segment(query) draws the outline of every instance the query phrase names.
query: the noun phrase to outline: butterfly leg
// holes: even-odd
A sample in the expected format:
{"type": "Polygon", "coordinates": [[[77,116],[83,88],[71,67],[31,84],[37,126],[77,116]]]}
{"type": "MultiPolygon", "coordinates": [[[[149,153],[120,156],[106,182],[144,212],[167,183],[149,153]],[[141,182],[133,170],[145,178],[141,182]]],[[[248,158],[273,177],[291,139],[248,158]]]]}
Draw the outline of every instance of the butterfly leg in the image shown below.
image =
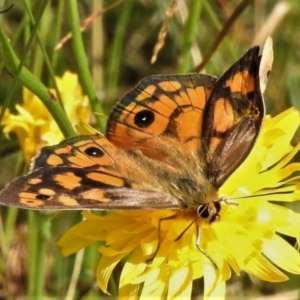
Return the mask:
{"type": "Polygon", "coordinates": [[[178,241],[184,234],[194,223],[196,220],[195,218],[181,233],[175,240],[176,241],[178,241]]]}
{"type": "Polygon", "coordinates": [[[160,236],[161,222],[165,220],[172,219],[174,218],[174,215],[173,215],[171,216],[170,216],[159,219],[158,228],[158,244],[156,249],[154,253],[151,258],[150,258],[146,261],[148,264],[151,263],[155,256],[156,256],[160,246],[160,236]]]}
{"type": "Polygon", "coordinates": [[[200,226],[197,226],[196,242],[196,246],[199,251],[205,256],[209,259],[215,268],[217,271],[218,269],[218,268],[216,264],[210,256],[202,249],[200,245],[201,235],[201,230],[200,226]]]}
{"type": "MultiPolygon", "coordinates": [[[[218,270],[216,263],[213,260],[200,246],[201,233],[201,229],[200,226],[197,225],[196,242],[196,246],[199,251],[210,260],[214,267],[218,270]]],[[[195,223],[196,219],[194,219],[184,230],[175,240],[176,241],[178,241],[189,228],[195,223]]]]}
{"type": "MultiPolygon", "coordinates": [[[[197,226],[196,239],[196,246],[199,251],[206,257],[210,260],[214,267],[218,270],[218,268],[216,264],[213,260],[200,246],[201,234],[201,230],[200,226],[197,226]]],[[[162,218],[160,219],[158,225],[158,244],[154,254],[153,254],[152,258],[151,258],[146,261],[147,263],[151,263],[158,251],[160,246],[160,234],[161,222],[167,219],[171,219],[175,217],[173,216],[168,216],[170,217],[162,218]]],[[[174,241],[178,241],[189,228],[195,223],[196,219],[194,219],[182,232],[174,241]]]]}

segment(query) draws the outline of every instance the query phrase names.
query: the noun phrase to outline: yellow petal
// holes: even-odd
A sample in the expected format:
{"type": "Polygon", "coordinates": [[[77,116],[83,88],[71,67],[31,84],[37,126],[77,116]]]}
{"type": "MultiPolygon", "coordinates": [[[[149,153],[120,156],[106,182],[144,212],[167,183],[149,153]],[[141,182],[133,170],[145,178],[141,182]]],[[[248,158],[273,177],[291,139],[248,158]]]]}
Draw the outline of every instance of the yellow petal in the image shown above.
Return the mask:
{"type": "Polygon", "coordinates": [[[119,253],[128,253],[130,252],[138,246],[139,246],[140,240],[140,236],[136,235],[132,236],[129,236],[129,239],[123,239],[123,238],[117,242],[114,242],[110,247],[106,247],[102,246],[99,248],[99,252],[107,256],[113,256],[119,253]]]}
{"type": "Polygon", "coordinates": [[[272,218],[272,221],[277,232],[290,236],[295,237],[300,237],[300,214],[295,212],[288,208],[271,203],[267,203],[269,214],[270,212],[270,218],[272,218]]]}
{"type": "Polygon", "coordinates": [[[150,232],[150,233],[141,240],[141,247],[143,252],[145,256],[150,256],[155,254],[159,246],[159,241],[157,232],[153,231],[150,232]]]}
{"type": "Polygon", "coordinates": [[[274,166],[275,169],[281,168],[288,164],[294,157],[298,152],[300,149],[300,143],[298,144],[294,147],[291,150],[279,163],[274,166]]]}
{"type": "Polygon", "coordinates": [[[188,266],[180,269],[175,269],[172,273],[169,279],[168,296],[169,299],[186,299],[190,298],[192,288],[193,274],[192,269],[188,266]]]}
{"type": "Polygon", "coordinates": [[[34,117],[25,109],[20,105],[18,104],[16,104],[16,109],[21,116],[24,117],[27,122],[33,124],[34,122],[34,117]]]}
{"type": "Polygon", "coordinates": [[[147,265],[144,261],[144,256],[140,248],[136,248],[132,253],[124,266],[124,267],[122,271],[120,280],[119,297],[121,299],[137,299],[138,297],[139,289],[139,285],[137,284],[132,284],[133,280],[143,273],[147,267],[147,265]]]}
{"type": "MultiPolygon", "coordinates": [[[[118,299],[122,299],[123,300],[127,299],[129,300],[140,299],[139,295],[140,291],[140,289],[139,285],[130,284],[123,287],[120,287],[119,291],[119,295],[118,299]]],[[[120,284],[121,286],[121,283],[120,284]]]]}
{"type": "Polygon", "coordinates": [[[145,279],[144,285],[140,296],[140,299],[165,299],[165,295],[168,281],[168,276],[167,278],[166,273],[165,271],[161,269],[156,268],[151,270],[147,275],[145,279]]]}
{"type": "Polygon", "coordinates": [[[174,243],[170,242],[168,239],[164,239],[159,243],[159,247],[155,256],[151,262],[151,267],[153,268],[158,267],[163,264],[166,260],[170,252],[171,254],[174,250],[174,243]]]}
{"type": "Polygon", "coordinates": [[[245,267],[245,271],[250,274],[251,274],[260,279],[271,282],[280,282],[288,280],[288,277],[284,274],[272,264],[263,257],[260,255],[254,256],[256,257],[251,258],[245,267]]]}
{"type": "Polygon", "coordinates": [[[110,225],[110,222],[106,222],[102,220],[100,222],[98,219],[98,215],[96,219],[90,220],[86,220],[74,226],[65,233],[61,238],[58,243],[59,247],[61,247],[61,252],[62,250],[63,255],[69,255],[76,252],[90,244],[95,241],[104,241],[107,234],[108,229],[103,225],[110,225]]]}
{"type": "Polygon", "coordinates": [[[206,265],[205,267],[204,274],[205,272],[204,281],[204,300],[211,300],[215,299],[220,300],[225,299],[225,287],[226,289],[225,282],[220,273],[216,271],[214,267],[210,265],[206,265]]]}
{"type": "Polygon", "coordinates": [[[204,276],[204,271],[203,260],[199,261],[194,261],[196,262],[192,263],[193,273],[193,278],[195,279],[202,278],[200,277],[204,276]]]}
{"type": "Polygon", "coordinates": [[[134,279],[141,275],[146,269],[148,266],[146,262],[145,261],[145,257],[142,252],[140,248],[136,248],[132,253],[126,263],[122,271],[121,278],[121,286],[132,283],[134,279]]]}
{"type": "Polygon", "coordinates": [[[271,171],[267,171],[260,174],[259,174],[257,178],[258,182],[256,182],[255,188],[252,188],[251,191],[256,192],[256,191],[264,189],[266,187],[270,188],[274,187],[279,186],[281,185],[280,181],[288,177],[292,174],[297,171],[300,171],[300,163],[292,163],[294,164],[289,164],[288,166],[281,169],[277,169],[273,168],[271,171]]]}
{"type": "Polygon", "coordinates": [[[270,241],[265,241],[263,248],[263,253],[271,260],[277,265],[281,268],[289,272],[299,274],[300,272],[300,253],[283,239],[276,234],[270,241]]]}
{"type": "Polygon", "coordinates": [[[106,257],[102,256],[100,259],[97,269],[97,278],[98,284],[102,291],[105,293],[109,294],[107,290],[107,288],[108,282],[112,272],[115,267],[120,261],[120,260],[126,256],[126,254],[121,254],[111,257],[106,257]]]}

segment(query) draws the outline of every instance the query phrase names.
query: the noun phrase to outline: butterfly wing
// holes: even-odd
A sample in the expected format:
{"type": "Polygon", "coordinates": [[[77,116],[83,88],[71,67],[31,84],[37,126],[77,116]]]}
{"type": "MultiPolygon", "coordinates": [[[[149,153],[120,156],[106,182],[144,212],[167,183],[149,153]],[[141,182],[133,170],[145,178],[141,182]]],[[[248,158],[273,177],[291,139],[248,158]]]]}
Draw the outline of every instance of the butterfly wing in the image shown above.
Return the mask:
{"type": "Polygon", "coordinates": [[[146,161],[140,162],[140,153],[127,153],[111,144],[106,138],[97,135],[93,136],[81,136],[68,139],[57,145],[43,148],[33,163],[31,172],[27,175],[18,178],[4,188],[0,195],[0,204],[33,209],[143,209],[178,208],[179,204],[177,200],[169,194],[164,192],[158,180],[152,180],[151,174],[156,172],[150,168],[144,169],[151,163],[146,161]]]}
{"type": "Polygon", "coordinates": [[[259,69],[260,65],[259,47],[255,47],[251,49],[238,61],[219,78],[215,85],[210,98],[205,107],[202,128],[202,149],[205,154],[206,168],[206,174],[213,186],[219,188],[248,155],[253,146],[261,128],[265,112],[263,99],[260,89],[259,69]]]}
{"type": "MultiPolygon", "coordinates": [[[[31,173],[17,179],[7,186],[0,194],[0,203],[27,208],[81,209],[85,208],[96,209],[154,209],[171,208],[192,209],[203,203],[208,203],[216,199],[216,190],[241,163],[252,149],[262,123],[264,112],[264,107],[259,85],[259,68],[260,60],[257,47],[253,47],[217,81],[211,76],[195,74],[162,76],[151,76],[141,81],[139,85],[120,100],[112,112],[108,121],[107,138],[100,136],[81,136],[65,140],[56,146],[44,148],[34,161],[31,173]]],[[[269,73],[265,69],[262,75],[269,73]]]]}
{"type": "Polygon", "coordinates": [[[109,117],[107,128],[107,138],[114,144],[123,148],[134,148],[139,149],[146,155],[155,159],[164,160],[172,154],[172,149],[177,149],[179,153],[183,154],[187,149],[197,151],[201,144],[200,138],[201,138],[200,132],[203,114],[203,110],[214,86],[216,78],[207,75],[193,74],[185,75],[150,76],[145,78],[131,91],[127,94],[116,104],[109,117]]]}
{"type": "Polygon", "coordinates": [[[107,132],[108,139],[118,146],[124,148],[138,148],[146,155],[162,161],[168,161],[172,165],[181,167],[184,162],[176,157],[192,157],[193,152],[198,153],[198,165],[213,186],[219,188],[230,175],[243,161],[252,149],[261,127],[264,115],[264,104],[260,89],[259,72],[260,61],[259,47],[253,47],[217,80],[210,76],[197,74],[162,76],[151,76],[144,79],[118,102],[112,112],[108,121],[107,132]]]}

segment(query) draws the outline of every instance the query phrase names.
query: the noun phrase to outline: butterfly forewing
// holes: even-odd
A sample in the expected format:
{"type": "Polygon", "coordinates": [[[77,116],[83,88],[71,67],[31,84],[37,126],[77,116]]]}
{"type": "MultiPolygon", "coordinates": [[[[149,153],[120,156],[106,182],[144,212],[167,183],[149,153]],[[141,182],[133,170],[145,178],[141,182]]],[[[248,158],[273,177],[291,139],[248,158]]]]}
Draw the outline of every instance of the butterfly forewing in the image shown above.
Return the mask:
{"type": "Polygon", "coordinates": [[[30,174],[18,178],[1,192],[0,199],[2,204],[34,209],[136,209],[179,208],[179,203],[176,198],[163,191],[160,185],[151,180],[147,171],[143,167],[147,164],[139,165],[137,157],[141,154],[137,153],[129,154],[113,145],[104,137],[97,135],[70,138],[57,145],[43,148],[33,164],[32,170],[30,174]]]}
{"type": "Polygon", "coordinates": [[[173,143],[184,152],[187,148],[195,151],[199,149],[201,143],[200,138],[200,132],[203,115],[203,110],[214,86],[216,78],[208,75],[196,74],[180,75],[150,76],[145,78],[131,91],[122,98],[116,105],[110,115],[107,127],[107,135],[108,139],[118,146],[124,148],[136,148],[141,150],[145,155],[157,159],[164,160],[166,154],[163,147],[156,148],[152,146],[158,143],[157,137],[163,138],[166,144],[173,143]]]}
{"type": "Polygon", "coordinates": [[[31,171],[42,167],[67,166],[80,168],[84,166],[89,167],[95,166],[97,168],[101,166],[107,167],[115,165],[114,157],[118,154],[118,149],[102,136],[98,134],[96,135],[80,136],[69,138],[54,146],[50,146],[42,148],[38,156],[32,161],[31,171]]]}
{"type": "Polygon", "coordinates": [[[0,194],[1,204],[29,209],[51,209],[64,210],[75,209],[79,210],[86,209],[96,209],[100,210],[111,209],[156,209],[173,208],[178,209],[179,205],[176,199],[169,195],[161,192],[147,191],[123,187],[124,179],[110,176],[102,172],[96,171],[90,178],[84,169],[65,168],[53,169],[42,168],[27,175],[20,177],[11,183],[9,187],[4,189],[0,194]]]}

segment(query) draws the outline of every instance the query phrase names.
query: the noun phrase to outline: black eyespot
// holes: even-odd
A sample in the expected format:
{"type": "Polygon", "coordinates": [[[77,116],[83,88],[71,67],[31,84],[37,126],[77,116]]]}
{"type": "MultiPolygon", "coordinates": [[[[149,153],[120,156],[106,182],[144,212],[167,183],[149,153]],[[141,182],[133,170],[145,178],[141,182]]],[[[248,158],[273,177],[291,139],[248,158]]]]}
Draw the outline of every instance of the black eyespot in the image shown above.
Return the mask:
{"type": "Polygon", "coordinates": [[[208,206],[207,204],[203,205],[200,205],[197,209],[197,215],[202,218],[205,219],[209,217],[210,215],[209,211],[208,206]]]}
{"type": "Polygon", "coordinates": [[[103,150],[96,147],[90,147],[84,150],[85,154],[89,155],[88,156],[96,157],[100,158],[98,157],[103,157],[104,155],[104,154],[103,150]]]}
{"type": "Polygon", "coordinates": [[[52,196],[43,194],[38,194],[37,196],[36,194],[36,199],[41,200],[47,200],[52,196]]]}
{"type": "Polygon", "coordinates": [[[150,126],[153,122],[155,118],[155,114],[152,111],[148,110],[143,110],[141,111],[140,111],[135,115],[134,120],[135,125],[141,128],[146,128],[150,126]]]}

